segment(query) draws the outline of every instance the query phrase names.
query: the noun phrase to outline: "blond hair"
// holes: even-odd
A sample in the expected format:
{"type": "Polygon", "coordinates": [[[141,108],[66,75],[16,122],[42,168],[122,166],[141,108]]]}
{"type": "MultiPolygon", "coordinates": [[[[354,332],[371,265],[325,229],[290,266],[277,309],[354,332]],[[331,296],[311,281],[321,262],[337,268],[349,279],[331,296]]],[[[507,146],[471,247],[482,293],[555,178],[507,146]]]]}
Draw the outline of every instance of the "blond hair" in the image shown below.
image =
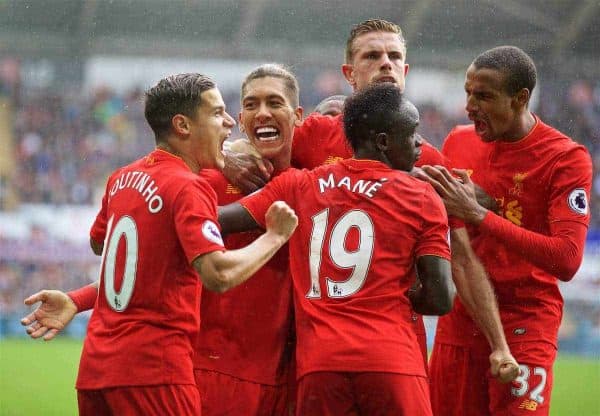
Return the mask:
{"type": "Polygon", "coordinates": [[[373,32],[386,32],[398,34],[400,40],[404,46],[404,50],[406,51],[406,43],[401,28],[394,23],[381,19],[369,19],[354,26],[347,41],[345,58],[347,63],[351,62],[354,56],[353,43],[356,38],[362,35],[373,32]]]}

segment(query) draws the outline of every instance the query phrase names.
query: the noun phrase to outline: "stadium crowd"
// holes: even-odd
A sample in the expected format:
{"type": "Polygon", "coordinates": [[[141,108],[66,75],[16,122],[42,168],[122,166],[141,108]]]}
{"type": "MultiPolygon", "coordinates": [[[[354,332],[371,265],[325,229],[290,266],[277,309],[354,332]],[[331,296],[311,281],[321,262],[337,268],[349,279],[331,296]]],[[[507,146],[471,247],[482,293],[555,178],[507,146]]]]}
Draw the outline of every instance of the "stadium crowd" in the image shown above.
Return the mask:
{"type": "MultiPolygon", "coordinates": [[[[120,95],[108,88],[100,88],[90,92],[24,88],[6,77],[0,75],[0,95],[9,98],[13,108],[13,137],[15,141],[15,161],[14,188],[21,203],[59,205],[98,205],[108,175],[118,166],[126,164],[151,150],[150,131],[143,117],[143,91],[137,87],[120,95]]],[[[15,241],[0,234],[0,310],[2,316],[0,334],[10,331],[12,321],[16,330],[20,330],[17,319],[24,311],[22,298],[46,286],[66,290],[77,287],[94,279],[97,271],[97,260],[87,253],[87,247],[66,244],[34,226],[26,240],[15,241]],[[28,257],[15,254],[36,252],[28,257]]],[[[567,83],[546,82],[540,90],[536,112],[540,117],[586,146],[591,153],[594,165],[594,178],[591,205],[598,208],[600,202],[600,81],[574,80],[567,83]]],[[[420,133],[439,149],[452,126],[467,121],[460,110],[451,115],[434,104],[420,103],[419,108],[421,115],[420,133]]],[[[577,327],[586,326],[600,340],[600,304],[592,303],[567,309],[563,334],[567,338],[579,335],[577,327]],[[582,314],[586,317],[581,325],[570,322],[569,313],[582,314]]],[[[348,93],[339,80],[327,76],[314,78],[313,90],[301,97],[305,108],[310,110],[323,98],[329,95],[348,93]]],[[[237,85],[228,90],[224,88],[224,96],[231,114],[237,114],[239,106],[237,85]]],[[[596,275],[580,287],[600,291],[600,275],[596,275]]],[[[592,215],[590,229],[600,230],[600,218],[592,215]]],[[[579,285],[576,278],[572,284],[579,285]]]]}

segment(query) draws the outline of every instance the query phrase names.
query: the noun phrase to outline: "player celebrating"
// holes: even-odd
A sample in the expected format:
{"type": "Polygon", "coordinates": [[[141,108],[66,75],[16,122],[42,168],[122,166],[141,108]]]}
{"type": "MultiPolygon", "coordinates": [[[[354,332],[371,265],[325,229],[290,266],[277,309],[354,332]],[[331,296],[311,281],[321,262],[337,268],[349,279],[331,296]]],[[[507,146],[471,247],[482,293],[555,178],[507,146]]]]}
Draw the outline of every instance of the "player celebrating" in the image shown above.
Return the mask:
{"type": "MultiPolygon", "coordinates": [[[[201,395],[203,416],[243,414],[248,415],[284,415],[288,406],[287,385],[291,351],[289,338],[292,327],[291,279],[289,273],[287,249],[282,249],[253,278],[225,294],[203,292],[201,303],[201,333],[196,344],[194,363],[197,384],[201,395]]],[[[302,109],[299,105],[299,88],[295,76],[279,65],[267,64],[259,67],[246,76],[241,89],[240,129],[247,134],[251,147],[245,148],[270,161],[274,167],[273,177],[290,168],[292,138],[295,126],[302,120],[302,109]]],[[[201,174],[216,191],[219,206],[234,202],[244,196],[218,170],[207,170],[201,174]]],[[[224,241],[228,249],[243,247],[258,237],[258,231],[228,235],[224,241]]]]}
{"type": "Polygon", "coordinates": [[[474,125],[456,127],[446,139],[443,150],[453,166],[467,170],[455,170],[463,184],[441,167],[424,169],[445,202],[448,212],[468,222],[473,247],[489,274],[498,297],[500,312],[511,349],[520,363],[520,374],[512,386],[498,384],[486,374],[485,359],[490,349],[459,300],[450,314],[440,319],[431,364],[433,408],[436,415],[548,415],[553,379],[552,366],[556,356],[558,329],[561,321],[563,302],[557,284],[558,280],[569,281],[580,266],[590,213],[588,208],[592,173],[591,159],[585,148],[543,122],[527,108],[536,82],[536,68],[530,57],[518,47],[504,46],[485,51],[475,59],[466,72],[466,110],[474,125]],[[477,183],[499,203],[497,212],[490,211],[478,204],[473,192],[473,183],[477,183]]]}
{"type": "MultiPolygon", "coordinates": [[[[165,414],[200,414],[200,398],[195,385],[192,362],[193,344],[199,325],[200,277],[204,286],[212,290],[225,291],[243,282],[264,265],[287,240],[295,228],[298,220],[289,208],[280,202],[269,209],[267,232],[246,248],[225,252],[216,220],[216,200],[214,192],[197,174],[200,169],[220,167],[222,145],[235,123],[227,113],[220,93],[210,78],[199,74],[181,74],[163,79],[146,93],[145,116],[155,134],[156,149],[144,158],[117,170],[109,178],[100,211],[90,233],[92,248],[103,256],[97,301],[90,321],[81,359],[77,384],[80,415],[165,414]]],[[[28,305],[42,300],[42,305],[23,321],[32,337],[52,337],[58,329],[49,329],[45,316],[59,301],[55,292],[42,291],[25,300],[28,305]]]]}
{"type": "Polygon", "coordinates": [[[418,111],[393,84],[387,83],[370,87],[348,99],[345,105],[344,124],[356,157],[309,171],[290,170],[273,179],[263,190],[220,210],[220,221],[229,232],[258,224],[264,225],[265,213],[272,200],[285,200],[298,210],[300,221],[298,230],[290,241],[290,256],[296,314],[298,390],[297,415],[318,415],[361,414],[431,415],[431,409],[425,369],[417,339],[412,328],[410,303],[419,313],[444,314],[450,309],[453,297],[450,273],[447,218],[442,203],[429,185],[408,175],[421,150],[421,140],[417,133],[418,111]],[[414,283],[417,269],[422,285],[414,292],[407,294],[414,283]]]}
{"type": "MultiPolygon", "coordinates": [[[[480,263],[472,251],[465,229],[455,225],[451,229],[453,278],[459,294],[465,305],[484,333],[492,348],[490,360],[492,374],[504,382],[514,379],[518,374],[517,364],[510,352],[505,338],[492,287],[480,263]]],[[[346,44],[345,62],[342,66],[343,75],[354,90],[358,91],[373,83],[391,82],[403,92],[409,67],[406,61],[406,46],[400,26],[378,18],[357,24],[352,30],[346,44]]],[[[342,116],[334,117],[311,114],[295,132],[292,150],[292,165],[302,168],[312,168],[352,157],[353,152],[345,136],[342,116]]],[[[224,173],[243,190],[250,191],[264,185],[269,175],[269,163],[254,157],[249,160],[229,156],[226,160],[224,173]]],[[[444,164],[444,157],[432,146],[423,141],[417,166],[425,164],[444,164]]],[[[413,327],[419,338],[423,357],[427,362],[426,336],[422,318],[415,314],[413,318],[413,327]]]]}

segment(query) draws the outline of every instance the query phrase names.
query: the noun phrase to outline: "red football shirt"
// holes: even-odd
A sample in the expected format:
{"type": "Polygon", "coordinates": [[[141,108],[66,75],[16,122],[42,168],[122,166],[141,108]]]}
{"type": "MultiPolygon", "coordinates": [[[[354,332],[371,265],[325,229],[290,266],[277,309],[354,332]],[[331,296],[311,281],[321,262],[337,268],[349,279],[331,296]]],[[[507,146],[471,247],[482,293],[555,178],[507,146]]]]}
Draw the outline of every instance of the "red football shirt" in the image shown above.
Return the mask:
{"type": "MultiPolygon", "coordinates": [[[[290,353],[288,344],[292,323],[291,280],[288,263],[288,250],[285,246],[249,280],[227,292],[220,294],[205,290],[202,294],[201,305],[202,320],[194,357],[194,367],[218,372],[256,383],[271,385],[278,385],[286,382],[290,353]]],[[[238,189],[234,186],[217,170],[207,170],[200,173],[211,185],[216,192],[219,206],[235,202],[243,196],[238,189]]],[[[256,239],[263,232],[256,231],[229,235],[224,238],[226,249],[236,249],[246,246],[256,239]]]]}
{"type": "MultiPolygon", "coordinates": [[[[590,216],[589,211],[578,206],[576,198],[583,191],[590,195],[591,179],[591,160],[585,147],[576,143],[558,131],[536,118],[536,126],[523,140],[513,143],[499,141],[485,143],[476,134],[473,126],[458,126],[450,133],[445,142],[443,152],[452,166],[467,169],[471,174],[471,178],[491,196],[495,198],[500,208],[498,214],[522,228],[546,235],[550,235],[549,223],[556,221],[573,221],[588,225],[590,216]]],[[[494,286],[498,299],[500,312],[508,342],[545,341],[556,345],[558,328],[561,322],[563,301],[555,277],[528,262],[528,253],[518,252],[499,242],[494,237],[477,227],[467,226],[474,250],[484,265],[494,286]]],[[[453,312],[439,319],[436,341],[460,345],[487,344],[457,297],[453,312]]]]}
{"type": "Polygon", "coordinates": [[[415,258],[424,255],[436,255],[449,259],[447,216],[442,202],[430,185],[376,161],[348,159],[310,171],[291,170],[272,180],[264,189],[241,200],[241,204],[263,225],[265,212],[273,201],[284,200],[298,213],[299,224],[290,241],[290,264],[293,280],[297,343],[297,377],[316,371],[376,371],[425,376],[423,359],[412,327],[410,303],[406,293],[415,280],[415,258]]]}
{"type": "Polygon", "coordinates": [[[193,345],[199,326],[200,279],[191,263],[197,256],[224,248],[217,225],[216,198],[214,192],[207,183],[189,169],[182,159],[161,150],[155,150],[146,157],[115,171],[109,178],[100,211],[90,233],[93,240],[104,243],[99,294],[89,324],[81,359],[77,384],[77,389],[96,389],[120,386],[175,384],[194,384],[192,359],[193,345]]]}
{"type": "MultiPolygon", "coordinates": [[[[292,152],[292,165],[298,168],[311,169],[322,165],[334,163],[339,160],[347,159],[353,157],[353,151],[346,138],[343,125],[343,116],[339,115],[334,117],[321,115],[317,113],[313,113],[303,121],[303,124],[295,129],[294,134],[292,152]]],[[[425,141],[421,148],[421,156],[415,166],[430,165],[445,165],[444,157],[437,149],[425,141]]]]}
{"type": "MultiPolygon", "coordinates": [[[[353,157],[353,151],[345,135],[343,123],[343,114],[334,117],[326,116],[317,113],[313,113],[304,120],[302,125],[295,128],[294,133],[292,152],[292,165],[298,168],[310,169],[353,157]]],[[[434,147],[425,141],[421,147],[421,155],[414,166],[431,165],[446,165],[445,157],[434,147]]],[[[425,329],[421,315],[413,313],[414,331],[421,336],[425,338],[425,329]]],[[[455,220],[452,225],[458,227],[463,225],[455,220]]]]}

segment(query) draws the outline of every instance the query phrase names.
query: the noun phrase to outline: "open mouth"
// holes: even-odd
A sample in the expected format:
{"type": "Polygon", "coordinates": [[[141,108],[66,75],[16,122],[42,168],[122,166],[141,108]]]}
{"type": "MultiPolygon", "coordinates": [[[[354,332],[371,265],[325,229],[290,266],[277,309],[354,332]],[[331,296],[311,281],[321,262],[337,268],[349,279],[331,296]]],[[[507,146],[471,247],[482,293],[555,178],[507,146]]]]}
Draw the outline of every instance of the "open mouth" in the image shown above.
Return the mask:
{"type": "Polygon", "coordinates": [[[384,76],[386,77],[382,77],[376,80],[376,82],[381,83],[385,82],[396,83],[396,79],[394,77],[388,76],[384,76]]]}
{"type": "Polygon", "coordinates": [[[279,130],[273,127],[269,126],[267,127],[260,127],[255,129],[255,136],[259,141],[264,142],[270,142],[278,140],[280,136],[279,130]]]}
{"type": "Polygon", "coordinates": [[[487,129],[487,123],[484,121],[477,119],[474,120],[474,125],[476,133],[481,136],[487,129]]]}

